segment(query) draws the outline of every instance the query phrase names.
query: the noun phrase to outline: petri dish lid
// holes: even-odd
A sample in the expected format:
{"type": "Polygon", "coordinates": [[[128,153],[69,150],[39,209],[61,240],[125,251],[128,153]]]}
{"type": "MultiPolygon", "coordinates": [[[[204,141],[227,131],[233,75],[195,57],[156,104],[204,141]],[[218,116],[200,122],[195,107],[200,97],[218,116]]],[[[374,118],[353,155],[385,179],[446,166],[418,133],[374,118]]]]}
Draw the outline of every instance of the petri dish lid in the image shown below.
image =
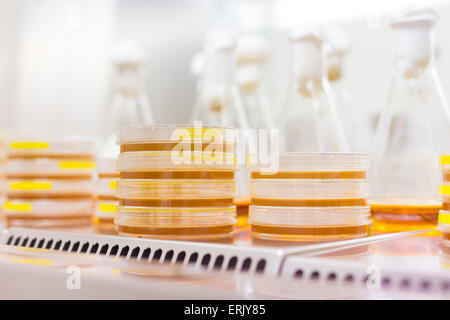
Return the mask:
{"type": "Polygon", "coordinates": [[[44,140],[29,138],[23,139],[19,138],[9,140],[7,146],[9,156],[65,156],[88,157],[93,157],[95,150],[94,140],[66,139],[56,140],[44,140]]]}
{"type": "Polygon", "coordinates": [[[230,198],[234,197],[236,188],[234,180],[203,180],[179,179],[175,180],[171,179],[150,179],[142,180],[136,179],[117,180],[117,197],[124,199],[151,199],[168,198],[173,199],[200,198],[230,198]]]}
{"type": "Polygon", "coordinates": [[[202,139],[208,141],[220,141],[232,143],[236,141],[236,129],[231,127],[207,126],[198,127],[198,128],[191,125],[183,125],[159,124],[161,125],[133,126],[123,127],[119,129],[117,140],[117,144],[121,145],[124,144],[147,143],[152,142],[179,142],[184,141],[181,139],[190,139],[195,141],[199,141],[202,139]]]}
{"type": "Polygon", "coordinates": [[[305,153],[289,152],[287,153],[283,153],[271,155],[258,154],[249,156],[249,167],[250,171],[264,171],[272,168],[275,169],[268,172],[287,171],[364,171],[369,169],[369,158],[368,154],[358,153],[305,153]]]}
{"type": "Polygon", "coordinates": [[[336,199],[367,198],[369,195],[369,184],[367,181],[355,180],[338,180],[298,179],[258,179],[250,181],[249,188],[250,196],[253,198],[280,199],[336,199]]]}
{"type": "Polygon", "coordinates": [[[3,209],[6,214],[12,216],[15,214],[21,214],[19,215],[28,214],[39,215],[49,217],[54,217],[71,215],[71,216],[91,214],[93,207],[93,200],[91,199],[48,199],[12,199],[7,201],[3,205],[3,209]]]}
{"type": "Polygon", "coordinates": [[[7,175],[40,176],[81,176],[92,175],[95,171],[95,164],[93,160],[87,159],[73,159],[67,158],[63,159],[45,158],[12,158],[7,161],[5,165],[5,171],[7,175]]]}
{"type": "Polygon", "coordinates": [[[7,182],[7,193],[10,195],[16,194],[47,195],[55,195],[66,196],[70,198],[75,195],[88,195],[93,194],[95,186],[95,181],[91,179],[41,179],[37,178],[35,179],[9,179],[7,182]]]}
{"type": "Polygon", "coordinates": [[[351,207],[341,208],[337,207],[323,208],[285,207],[254,206],[249,207],[249,224],[257,224],[293,226],[319,226],[342,225],[369,225],[372,221],[370,211],[370,207],[351,207]]]}
{"type": "Polygon", "coordinates": [[[161,208],[134,208],[120,207],[117,208],[117,214],[115,218],[115,224],[119,225],[149,227],[185,227],[210,226],[231,225],[237,222],[235,216],[236,216],[234,207],[226,208],[198,208],[194,209],[190,208],[183,208],[169,209],[165,210],[161,208]]]}
{"type": "Polygon", "coordinates": [[[222,170],[227,171],[233,171],[237,170],[235,154],[229,153],[209,153],[191,154],[191,155],[186,162],[183,158],[183,154],[175,154],[169,151],[156,151],[152,152],[142,151],[137,151],[133,152],[128,152],[119,154],[117,166],[120,172],[133,171],[163,171],[175,170],[182,171],[191,170],[214,171],[218,171],[222,170]]]}

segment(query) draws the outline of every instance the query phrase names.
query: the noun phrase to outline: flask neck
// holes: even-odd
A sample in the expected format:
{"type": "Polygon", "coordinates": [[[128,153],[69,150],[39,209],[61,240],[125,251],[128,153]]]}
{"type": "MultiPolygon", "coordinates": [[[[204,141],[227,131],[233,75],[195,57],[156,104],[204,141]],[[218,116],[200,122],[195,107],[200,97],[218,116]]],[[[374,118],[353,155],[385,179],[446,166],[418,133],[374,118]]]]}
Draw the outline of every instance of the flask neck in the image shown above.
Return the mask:
{"type": "Polygon", "coordinates": [[[258,90],[260,86],[262,78],[263,68],[262,64],[256,63],[247,63],[247,64],[236,67],[236,82],[242,90],[244,94],[250,94],[258,90]]]}
{"type": "Polygon", "coordinates": [[[432,25],[428,23],[422,22],[409,25],[402,25],[394,27],[395,57],[395,65],[397,74],[406,78],[416,78],[424,74],[424,73],[428,68],[433,67],[433,62],[434,44],[432,32],[432,25]]]}
{"type": "Polygon", "coordinates": [[[323,69],[323,65],[322,48],[321,44],[313,40],[307,41],[297,41],[293,43],[292,48],[292,87],[301,94],[306,97],[313,97],[318,95],[322,89],[323,69]]]}
{"type": "Polygon", "coordinates": [[[204,75],[202,81],[202,91],[201,98],[203,102],[210,111],[216,112],[221,112],[229,106],[231,98],[230,93],[233,82],[233,63],[232,50],[224,49],[218,50],[207,50],[205,54],[205,64],[204,75]]]}
{"type": "Polygon", "coordinates": [[[137,67],[128,66],[118,67],[117,88],[118,92],[122,95],[126,97],[136,97],[140,94],[141,90],[140,71],[141,70],[137,67]]]}

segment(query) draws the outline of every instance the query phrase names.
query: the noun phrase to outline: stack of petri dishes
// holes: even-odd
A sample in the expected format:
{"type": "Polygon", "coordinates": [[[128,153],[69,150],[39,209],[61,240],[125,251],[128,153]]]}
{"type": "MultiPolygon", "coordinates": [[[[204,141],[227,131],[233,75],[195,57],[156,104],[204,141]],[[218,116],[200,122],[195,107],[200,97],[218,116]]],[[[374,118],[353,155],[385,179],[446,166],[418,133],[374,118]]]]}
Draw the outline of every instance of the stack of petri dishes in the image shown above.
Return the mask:
{"type": "Polygon", "coordinates": [[[95,168],[93,144],[89,141],[71,140],[49,141],[18,141],[9,143],[7,161],[5,166],[6,180],[6,200],[4,204],[4,210],[7,226],[39,228],[61,228],[84,227],[90,225],[93,209],[93,199],[95,168]]]}
{"type": "Polygon", "coordinates": [[[94,209],[93,222],[94,228],[97,233],[110,234],[117,234],[117,228],[114,223],[114,219],[118,203],[118,199],[116,196],[116,185],[119,178],[119,173],[117,170],[116,165],[117,159],[113,158],[101,158],[97,160],[97,182],[95,210],[94,209]]]}
{"type": "Polygon", "coordinates": [[[235,173],[237,169],[235,155],[235,130],[230,128],[215,127],[192,128],[187,126],[159,125],[157,126],[127,127],[120,130],[118,136],[120,151],[118,162],[120,178],[117,184],[117,194],[119,201],[115,222],[121,235],[166,239],[185,240],[214,240],[231,239],[233,226],[236,222],[236,211],[233,201],[235,194],[235,173]]]}
{"type": "Polygon", "coordinates": [[[5,166],[7,158],[6,145],[6,141],[0,138],[0,182],[1,180],[0,187],[0,226],[2,226],[4,222],[3,209],[5,201],[5,197],[4,182],[6,177],[5,172],[5,166]]]}
{"type": "Polygon", "coordinates": [[[250,189],[251,203],[249,211],[249,223],[252,229],[252,238],[259,240],[292,241],[316,242],[363,237],[368,236],[371,223],[370,209],[367,203],[367,198],[369,194],[367,177],[368,163],[368,156],[364,154],[322,153],[282,153],[276,158],[272,158],[272,166],[278,160],[277,169],[266,172],[262,171],[268,166],[259,163],[267,163],[268,159],[249,164],[251,175],[250,189]]]}
{"type": "Polygon", "coordinates": [[[450,248],[450,155],[442,155],[440,158],[442,177],[442,182],[439,188],[439,192],[441,196],[442,200],[442,208],[439,212],[438,221],[438,228],[443,234],[444,245],[446,248],[450,248]]]}

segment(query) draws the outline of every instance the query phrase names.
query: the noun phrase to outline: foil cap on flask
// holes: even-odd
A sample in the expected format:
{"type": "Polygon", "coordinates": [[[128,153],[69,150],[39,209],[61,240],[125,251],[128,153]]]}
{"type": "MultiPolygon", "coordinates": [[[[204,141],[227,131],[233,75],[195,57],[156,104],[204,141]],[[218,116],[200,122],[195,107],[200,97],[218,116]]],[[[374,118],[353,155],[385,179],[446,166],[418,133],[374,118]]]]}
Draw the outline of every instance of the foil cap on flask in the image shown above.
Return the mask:
{"type": "Polygon", "coordinates": [[[240,37],[236,49],[236,55],[235,53],[237,69],[235,77],[238,85],[245,90],[252,91],[258,87],[262,79],[263,66],[268,57],[269,45],[267,40],[262,36],[255,34],[249,34],[240,37]]]}
{"type": "Polygon", "coordinates": [[[204,57],[203,86],[203,93],[202,98],[204,102],[212,111],[219,112],[230,105],[231,99],[229,89],[233,82],[233,52],[235,48],[235,38],[233,33],[228,30],[217,29],[209,32],[206,37],[203,53],[204,57]]]}
{"type": "Polygon", "coordinates": [[[112,61],[118,72],[117,83],[119,92],[126,96],[137,96],[140,91],[140,78],[139,71],[144,61],[144,54],[142,48],[137,44],[131,41],[123,41],[114,48],[112,55],[112,61]]]}
{"type": "Polygon", "coordinates": [[[323,42],[323,29],[318,25],[313,24],[292,30],[290,34],[290,40],[292,44],[292,69],[293,81],[296,88],[301,94],[308,97],[313,96],[320,91],[323,68],[322,48],[323,42]]]}
{"type": "Polygon", "coordinates": [[[331,81],[339,80],[342,76],[342,67],[343,61],[346,55],[349,51],[351,46],[350,41],[347,34],[342,28],[334,27],[327,27],[325,31],[326,50],[327,56],[327,61],[328,79],[331,81]]]}
{"type": "Polygon", "coordinates": [[[392,20],[391,26],[394,31],[395,54],[396,58],[396,65],[401,75],[407,78],[413,78],[422,73],[429,63],[434,51],[431,30],[439,18],[435,11],[427,7],[409,6],[400,11],[392,20]]]}

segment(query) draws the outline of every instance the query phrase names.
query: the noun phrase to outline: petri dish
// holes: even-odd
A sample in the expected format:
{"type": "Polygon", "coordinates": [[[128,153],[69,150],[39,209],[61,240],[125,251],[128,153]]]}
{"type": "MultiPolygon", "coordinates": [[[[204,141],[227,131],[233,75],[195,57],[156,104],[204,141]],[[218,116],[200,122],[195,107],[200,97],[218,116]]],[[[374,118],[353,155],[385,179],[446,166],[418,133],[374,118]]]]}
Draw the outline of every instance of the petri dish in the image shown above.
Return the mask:
{"type": "MultiPolygon", "coordinates": [[[[374,222],[373,223],[373,233],[386,233],[425,229],[436,229],[439,211],[442,207],[442,203],[435,199],[425,199],[409,198],[403,199],[391,198],[393,199],[386,198],[377,202],[377,199],[371,199],[370,204],[374,222]]],[[[427,236],[437,234],[435,232],[423,234],[427,236]]]]}
{"type": "Polygon", "coordinates": [[[117,197],[121,199],[131,199],[160,198],[164,199],[191,198],[211,199],[218,198],[233,198],[235,194],[235,184],[234,180],[207,180],[181,179],[177,180],[171,179],[157,179],[153,180],[147,179],[142,180],[138,179],[122,179],[117,182],[117,197]]]}
{"type": "Polygon", "coordinates": [[[7,151],[9,159],[14,158],[60,158],[92,159],[95,152],[95,147],[93,141],[89,140],[71,139],[54,139],[50,140],[30,139],[26,138],[24,139],[15,139],[8,142],[8,149],[7,151]]]}
{"type": "Polygon", "coordinates": [[[367,175],[367,171],[369,167],[369,158],[367,154],[357,153],[305,153],[290,152],[277,155],[251,155],[249,158],[249,168],[254,178],[261,178],[268,179],[272,176],[276,179],[283,178],[294,179],[348,179],[352,178],[359,179],[365,179],[367,175]]]}
{"type": "MultiPolygon", "coordinates": [[[[250,182],[249,190],[252,202],[256,199],[266,199],[270,201],[294,200],[305,201],[309,199],[313,202],[322,199],[329,199],[333,201],[343,200],[342,205],[348,206],[347,201],[353,201],[356,203],[366,203],[366,199],[369,194],[369,185],[367,181],[363,180],[334,180],[312,179],[255,179],[250,182]]],[[[301,206],[300,203],[295,206],[301,206]]],[[[281,202],[279,205],[283,205],[281,202]]]]}
{"type": "Polygon", "coordinates": [[[178,142],[184,139],[199,142],[237,143],[237,140],[235,135],[236,129],[231,127],[213,126],[206,126],[198,127],[187,125],[159,124],[161,125],[149,125],[124,127],[120,128],[117,137],[117,144],[121,145],[147,143],[151,142],[164,143],[178,142]]]}
{"type": "MultiPolygon", "coordinates": [[[[363,237],[368,236],[372,222],[370,210],[367,201],[369,194],[369,185],[367,179],[367,172],[369,165],[368,155],[353,153],[283,153],[276,159],[272,159],[272,164],[277,160],[276,170],[269,170],[270,165],[261,165],[254,159],[250,159],[250,179],[249,190],[251,201],[249,208],[249,218],[248,222],[251,226],[252,236],[255,240],[297,242],[306,242],[329,241],[363,237]]],[[[259,163],[270,163],[267,158],[260,158],[259,163]]]]}
{"type": "Polygon", "coordinates": [[[9,199],[4,203],[3,210],[7,226],[12,227],[41,228],[59,228],[82,227],[87,226],[91,223],[91,219],[93,210],[93,201],[90,199],[79,199],[75,200],[61,199],[9,199]]]}
{"type": "Polygon", "coordinates": [[[92,198],[94,193],[95,184],[94,180],[88,179],[58,179],[52,178],[48,179],[42,178],[37,178],[33,179],[9,179],[7,182],[6,190],[8,198],[18,198],[22,197],[33,198],[65,198],[69,199],[74,198],[92,198]]]}
{"type": "Polygon", "coordinates": [[[232,236],[233,226],[236,222],[236,213],[234,207],[214,208],[209,207],[189,208],[164,208],[158,207],[154,208],[146,207],[125,207],[119,206],[115,221],[119,234],[162,239],[189,240],[207,240],[229,238],[232,236]]]}
{"type": "Polygon", "coordinates": [[[279,241],[285,240],[290,241],[325,241],[354,238],[367,236],[369,232],[369,228],[372,222],[369,207],[330,207],[328,208],[286,207],[250,206],[249,220],[254,238],[279,241]]]}
{"type": "Polygon", "coordinates": [[[168,151],[143,152],[127,152],[119,154],[118,161],[118,170],[121,172],[142,172],[153,171],[157,172],[166,171],[204,171],[208,172],[213,171],[227,171],[232,172],[236,171],[236,159],[234,153],[206,153],[202,152],[198,153],[183,153],[168,151]]]}
{"type": "Polygon", "coordinates": [[[37,178],[41,177],[54,178],[64,178],[68,179],[73,178],[83,178],[92,179],[95,173],[95,164],[93,160],[87,159],[72,159],[68,158],[66,159],[44,158],[13,158],[8,160],[5,166],[6,177],[10,179],[25,178],[37,178]]]}

